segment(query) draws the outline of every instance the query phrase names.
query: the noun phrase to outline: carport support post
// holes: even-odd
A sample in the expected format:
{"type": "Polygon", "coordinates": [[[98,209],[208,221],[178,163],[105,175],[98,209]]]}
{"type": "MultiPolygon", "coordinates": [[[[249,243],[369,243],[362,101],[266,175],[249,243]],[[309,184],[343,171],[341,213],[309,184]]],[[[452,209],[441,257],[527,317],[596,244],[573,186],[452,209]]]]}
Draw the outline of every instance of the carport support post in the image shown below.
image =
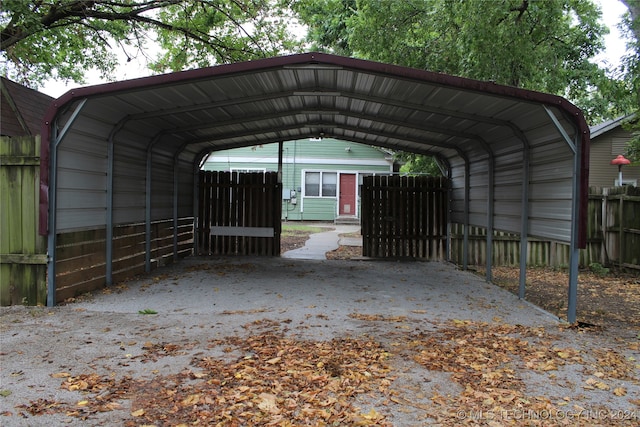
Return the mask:
{"type": "Polygon", "coordinates": [[[468,270],[469,237],[470,209],[470,167],[468,159],[465,156],[465,179],[464,202],[464,220],[463,243],[463,269],[468,270]]]}
{"type": "Polygon", "coordinates": [[[571,324],[575,323],[577,319],[577,296],[579,257],[578,239],[579,229],[579,220],[578,220],[581,195],[579,189],[581,171],[580,168],[581,148],[580,143],[580,133],[576,131],[574,146],[574,157],[573,188],[572,223],[571,232],[570,255],[569,285],[568,296],[567,321],[571,324]]]}
{"type": "Polygon", "coordinates": [[[129,118],[125,118],[118,123],[113,129],[108,138],[107,155],[107,178],[106,201],[106,239],[105,243],[106,247],[105,260],[105,284],[108,286],[112,284],[113,280],[113,200],[114,188],[114,152],[115,136],[123,127],[129,118]]]}
{"type": "Polygon", "coordinates": [[[581,136],[577,128],[574,141],[571,139],[562,126],[553,112],[547,106],[543,105],[543,107],[559,132],[573,153],[572,194],[570,250],[569,279],[568,295],[567,318],[568,322],[572,324],[576,322],[577,318],[577,290],[578,272],[579,256],[578,239],[579,213],[580,199],[581,195],[579,189],[581,174],[580,166],[581,150],[580,140],[581,136]]]}
{"type": "Polygon", "coordinates": [[[108,287],[112,284],[113,262],[113,191],[114,177],[113,179],[114,161],[113,157],[114,151],[113,133],[108,141],[107,154],[107,173],[106,216],[105,263],[105,283],[108,287]]]}
{"type": "Polygon", "coordinates": [[[145,272],[148,273],[151,271],[151,198],[152,152],[152,144],[149,145],[147,152],[146,172],[145,195],[145,272]]]}
{"type": "Polygon", "coordinates": [[[50,166],[49,189],[49,212],[48,249],[47,284],[48,288],[47,293],[47,306],[51,307],[55,306],[56,300],[56,223],[57,197],[56,193],[57,179],[57,149],[59,140],[58,137],[58,129],[57,120],[51,125],[52,133],[51,137],[52,141],[50,152],[50,166]]]}
{"type": "Polygon", "coordinates": [[[521,219],[520,252],[520,266],[519,289],[518,295],[520,299],[525,299],[526,279],[526,271],[528,251],[528,227],[529,205],[529,149],[526,145],[523,150],[523,163],[522,182],[521,219]]]}
{"type": "Polygon", "coordinates": [[[282,183],[283,157],[283,143],[281,140],[278,144],[278,164],[277,179],[277,183],[280,184],[282,183]]]}
{"type": "Polygon", "coordinates": [[[173,196],[173,257],[175,263],[178,259],[178,200],[179,178],[178,170],[179,168],[179,153],[174,157],[173,196]]]}
{"type": "Polygon", "coordinates": [[[495,189],[495,170],[494,172],[495,164],[493,156],[490,152],[489,155],[488,163],[489,171],[488,183],[487,218],[486,256],[486,280],[490,282],[492,281],[493,245],[494,221],[494,209],[495,199],[494,195],[495,189]]]}
{"type": "Polygon", "coordinates": [[[53,307],[56,303],[56,263],[57,211],[57,164],[58,146],[68,131],[87,101],[86,97],[78,104],[65,125],[63,129],[59,131],[58,121],[55,117],[51,124],[50,148],[49,183],[49,191],[48,240],[47,244],[48,258],[47,272],[48,276],[47,281],[47,307],[53,307]]]}

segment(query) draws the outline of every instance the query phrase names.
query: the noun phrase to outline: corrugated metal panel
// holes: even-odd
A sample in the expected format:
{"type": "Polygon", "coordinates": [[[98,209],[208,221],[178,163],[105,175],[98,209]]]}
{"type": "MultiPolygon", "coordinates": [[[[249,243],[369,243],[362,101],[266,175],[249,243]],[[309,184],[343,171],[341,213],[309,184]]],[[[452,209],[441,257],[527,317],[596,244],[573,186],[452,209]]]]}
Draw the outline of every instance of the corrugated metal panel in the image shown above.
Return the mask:
{"type": "MultiPolygon", "coordinates": [[[[571,201],[573,155],[542,105],[546,105],[566,133],[573,137],[576,125],[583,131],[585,124],[575,108],[561,98],[421,71],[320,54],[305,54],[297,56],[268,59],[119,83],[101,89],[83,88],[59,102],[61,106],[85,95],[91,99],[74,126],[74,132],[90,135],[84,143],[93,144],[93,140],[106,141],[111,131],[125,118],[123,131],[116,138],[114,172],[114,216],[123,221],[139,216],[141,206],[132,202],[132,195],[142,186],[139,172],[129,172],[128,168],[146,169],[146,147],[156,136],[159,140],[153,149],[152,218],[171,217],[173,210],[173,155],[190,143],[181,176],[198,154],[208,149],[214,150],[317,136],[321,133],[329,137],[408,151],[442,154],[452,167],[453,218],[460,221],[464,207],[464,165],[456,149],[471,161],[470,198],[471,224],[486,225],[490,157],[494,166],[495,223],[519,233],[521,226],[515,219],[518,203],[518,181],[524,179],[521,175],[524,146],[530,144],[532,195],[540,194],[539,185],[553,182],[562,202],[547,206],[544,198],[530,198],[531,217],[549,215],[549,221],[534,219],[530,225],[531,234],[545,234],[551,228],[557,236],[569,236],[571,201]],[[126,143],[142,154],[141,162],[125,159],[126,143]],[[97,126],[88,126],[88,120],[97,120],[97,126]]],[[[181,213],[189,208],[187,187],[191,178],[180,177],[178,197],[181,213]]],[[[77,137],[70,136],[61,143],[61,151],[77,137]]]]}
{"type": "Polygon", "coordinates": [[[118,133],[114,146],[113,187],[113,218],[114,224],[126,224],[143,222],[145,218],[145,197],[146,189],[145,185],[146,179],[146,152],[143,146],[139,144],[135,134],[128,131],[118,133]]]}

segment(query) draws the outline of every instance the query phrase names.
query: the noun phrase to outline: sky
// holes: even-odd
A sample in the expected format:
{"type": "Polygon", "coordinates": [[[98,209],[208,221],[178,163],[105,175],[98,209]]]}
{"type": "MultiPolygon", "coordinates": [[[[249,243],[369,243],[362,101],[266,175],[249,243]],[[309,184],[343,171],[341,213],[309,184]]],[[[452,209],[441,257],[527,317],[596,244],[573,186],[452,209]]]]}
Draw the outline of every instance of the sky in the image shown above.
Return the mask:
{"type": "MultiPolygon", "coordinates": [[[[611,65],[619,64],[620,58],[624,55],[626,42],[622,38],[621,34],[616,27],[620,20],[621,15],[627,11],[626,6],[621,2],[617,0],[593,0],[601,6],[603,17],[603,22],[610,28],[610,34],[605,37],[606,51],[602,54],[596,57],[596,60],[611,65]]],[[[132,59],[131,62],[122,61],[123,63],[115,74],[121,80],[132,79],[152,75],[151,71],[146,68],[145,58],[132,59]]],[[[56,98],[61,96],[69,90],[79,86],[77,83],[67,83],[51,80],[38,90],[44,93],[56,98]]],[[[109,81],[99,78],[96,72],[95,74],[86,76],[86,86],[104,83],[109,81]]]]}

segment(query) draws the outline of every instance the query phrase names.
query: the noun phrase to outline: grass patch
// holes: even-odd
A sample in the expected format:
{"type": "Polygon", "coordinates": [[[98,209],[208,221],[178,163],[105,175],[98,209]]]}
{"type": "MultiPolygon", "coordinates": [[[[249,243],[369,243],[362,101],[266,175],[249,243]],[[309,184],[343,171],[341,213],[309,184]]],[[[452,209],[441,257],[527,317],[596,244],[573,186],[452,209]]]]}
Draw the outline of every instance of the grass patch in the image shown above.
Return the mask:
{"type": "Polygon", "coordinates": [[[282,224],[281,236],[293,236],[303,234],[312,234],[327,231],[327,229],[325,228],[310,225],[298,224],[282,224]]]}

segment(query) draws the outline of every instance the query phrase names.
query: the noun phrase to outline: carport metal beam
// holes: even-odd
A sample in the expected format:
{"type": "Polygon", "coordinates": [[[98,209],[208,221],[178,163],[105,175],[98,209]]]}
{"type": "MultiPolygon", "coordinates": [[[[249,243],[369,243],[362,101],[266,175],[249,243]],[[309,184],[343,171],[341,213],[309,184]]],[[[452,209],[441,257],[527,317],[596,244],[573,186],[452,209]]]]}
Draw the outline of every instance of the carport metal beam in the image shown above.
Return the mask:
{"type": "Polygon", "coordinates": [[[57,117],[51,124],[51,138],[52,146],[50,152],[49,204],[49,213],[48,218],[49,222],[48,239],[48,263],[47,270],[48,274],[47,283],[47,307],[53,307],[56,303],[56,262],[57,258],[56,254],[57,204],[57,153],[59,145],[69,130],[87,101],[87,98],[83,98],[75,108],[62,130],[58,132],[58,121],[57,117]]]}
{"type": "Polygon", "coordinates": [[[113,229],[114,225],[113,216],[114,170],[114,157],[115,137],[120,130],[122,130],[129,117],[125,117],[113,127],[108,139],[107,154],[107,184],[106,205],[107,209],[106,216],[105,269],[105,283],[108,287],[113,281],[113,229]]]}
{"type": "Polygon", "coordinates": [[[520,245],[520,261],[519,290],[518,295],[520,299],[525,299],[526,277],[526,271],[528,252],[528,239],[529,195],[529,184],[530,154],[528,144],[524,144],[523,153],[522,190],[521,209],[521,222],[520,245]]]}
{"type": "Polygon", "coordinates": [[[561,136],[573,153],[572,194],[571,221],[570,254],[569,277],[567,317],[567,321],[572,324],[576,322],[577,318],[577,282],[578,276],[579,254],[578,244],[579,226],[578,214],[580,203],[580,193],[579,189],[580,175],[580,159],[581,155],[580,138],[580,133],[576,128],[575,141],[568,135],[553,112],[546,105],[542,105],[548,115],[561,136]]]}

